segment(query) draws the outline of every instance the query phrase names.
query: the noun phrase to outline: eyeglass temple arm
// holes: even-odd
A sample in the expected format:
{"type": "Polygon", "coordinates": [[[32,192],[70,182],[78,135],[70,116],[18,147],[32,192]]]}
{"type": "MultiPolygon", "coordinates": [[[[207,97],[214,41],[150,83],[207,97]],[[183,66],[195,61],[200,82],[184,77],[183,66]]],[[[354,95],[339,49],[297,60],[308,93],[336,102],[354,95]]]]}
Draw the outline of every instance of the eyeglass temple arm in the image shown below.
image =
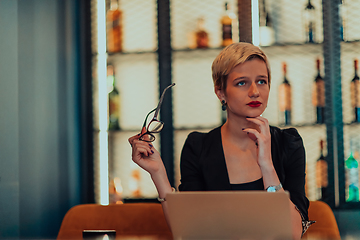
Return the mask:
{"type": "Polygon", "coordinates": [[[147,119],[150,114],[156,110],[156,108],[152,110],[146,115],[143,125],[142,129],[143,128],[147,126],[146,125],[147,119]]]}
{"type": "Polygon", "coordinates": [[[161,105],[166,91],[170,88],[176,84],[174,83],[170,85],[164,89],[159,102],[154,115],[153,119],[157,119],[157,116],[159,112],[160,108],[161,105]]]}

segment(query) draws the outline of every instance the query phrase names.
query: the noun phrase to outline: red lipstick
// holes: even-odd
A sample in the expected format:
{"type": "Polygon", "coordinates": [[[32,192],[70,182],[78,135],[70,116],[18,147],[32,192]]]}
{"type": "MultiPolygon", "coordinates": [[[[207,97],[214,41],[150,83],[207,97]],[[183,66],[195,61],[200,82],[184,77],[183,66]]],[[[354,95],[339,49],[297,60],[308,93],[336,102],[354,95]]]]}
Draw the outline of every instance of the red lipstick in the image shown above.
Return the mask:
{"type": "Polygon", "coordinates": [[[262,103],[258,101],[252,101],[247,104],[248,106],[256,108],[257,107],[261,106],[262,103]]]}

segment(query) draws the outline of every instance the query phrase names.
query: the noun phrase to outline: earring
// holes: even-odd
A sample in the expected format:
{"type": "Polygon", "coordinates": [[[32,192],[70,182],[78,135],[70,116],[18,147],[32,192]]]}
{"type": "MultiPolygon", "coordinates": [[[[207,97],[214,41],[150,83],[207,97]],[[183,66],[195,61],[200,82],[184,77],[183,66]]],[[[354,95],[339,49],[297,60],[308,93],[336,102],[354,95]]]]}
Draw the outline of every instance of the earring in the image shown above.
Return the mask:
{"type": "Polygon", "coordinates": [[[227,107],[226,108],[226,104],[225,100],[223,100],[221,101],[222,105],[222,111],[225,111],[227,107]]]}

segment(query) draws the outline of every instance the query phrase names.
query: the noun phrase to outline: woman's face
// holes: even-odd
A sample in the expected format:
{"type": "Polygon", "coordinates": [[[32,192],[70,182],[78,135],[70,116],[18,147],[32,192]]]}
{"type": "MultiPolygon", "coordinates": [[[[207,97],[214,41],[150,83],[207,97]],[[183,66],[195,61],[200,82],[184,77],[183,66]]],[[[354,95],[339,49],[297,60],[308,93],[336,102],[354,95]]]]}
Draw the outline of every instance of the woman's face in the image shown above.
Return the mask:
{"type": "Polygon", "coordinates": [[[265,62],[258,57],[238,65],[229,73],[227,81],[227,86],[224,93],[221,91],[223,95],[222,96],[225,100],[227,104],[227,109],[229,118],[233,115],[241,117],[255,117],[259,116],[263,113],[267,106],[269,91],[268,74],[265,62]]]}

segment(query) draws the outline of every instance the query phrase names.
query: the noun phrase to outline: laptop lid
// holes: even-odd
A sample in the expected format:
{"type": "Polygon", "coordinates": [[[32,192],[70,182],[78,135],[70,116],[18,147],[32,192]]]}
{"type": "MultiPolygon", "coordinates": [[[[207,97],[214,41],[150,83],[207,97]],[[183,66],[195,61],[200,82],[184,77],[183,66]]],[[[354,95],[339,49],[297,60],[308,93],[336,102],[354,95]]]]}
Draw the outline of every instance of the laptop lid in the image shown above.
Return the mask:
{"type": "Polygon", "coordinates": [[[83,230],[83,240],[115,240],[116,236],[116,231],[114,230],[83,230]]]}
{"type": "Polygon", "coordinates": [[[170,193],[166,195],[170,225],[173,233],[174,239],[292,239],[289,196],[288,192],[281,192],[271,193],[263,191],[215,191],[213,192],[180,192],[170,193]]]}

